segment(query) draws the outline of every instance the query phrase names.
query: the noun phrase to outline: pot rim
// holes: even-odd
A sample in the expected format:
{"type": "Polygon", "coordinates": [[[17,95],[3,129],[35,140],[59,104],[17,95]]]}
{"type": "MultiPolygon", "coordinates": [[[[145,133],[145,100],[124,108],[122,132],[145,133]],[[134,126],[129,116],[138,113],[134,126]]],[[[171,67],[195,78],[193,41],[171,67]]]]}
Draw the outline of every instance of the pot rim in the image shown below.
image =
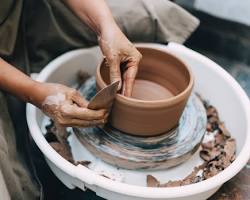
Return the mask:
{"type": "MultiPolygon", "coordinates": [[[[180,103],[187,96],[189,97],[191,92],[194,85],[194,79],[193,74],[191,70],[185,62],[177,57],[171,53],[162,50],[149,47],[146,47],[142,45],[136,45],[137,48],[150,49],[156,51],[163,52],[161,53],[167,54],[175,59],[179,62],[187,69],[189,76],[189,82],[186,88],[178,94],[175,96],[171,97],[167,99],[157,100],[150,101],[137,99],[129,97],[127,97],[121,94],[117,93],[116,98],[116,100],[120,102],[121,103],[128,105],[132,107],[151,108],[157,108],[165,106],[171,106],[180,103]]],[[[96,81],[101,87],[102,88],[106,87],[107,85],[103,79],[100,72],[101,67],[104,61],[104,58],[98,65],[96,71],[96,81]]]]}

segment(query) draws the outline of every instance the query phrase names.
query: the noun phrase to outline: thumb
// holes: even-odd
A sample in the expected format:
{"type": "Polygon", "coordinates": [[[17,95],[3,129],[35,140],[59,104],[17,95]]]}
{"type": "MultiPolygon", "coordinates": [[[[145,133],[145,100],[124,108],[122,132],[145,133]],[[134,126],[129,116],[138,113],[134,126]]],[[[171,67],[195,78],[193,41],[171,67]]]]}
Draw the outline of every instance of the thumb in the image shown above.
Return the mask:
{"type": "Polygon", "coordinates": [[[72,97],[73,102],[75,103],[80,107],[87,107],[88,103],[88,101],[83,98],[80,94],[79,92],[75,92],[72,97]]]}

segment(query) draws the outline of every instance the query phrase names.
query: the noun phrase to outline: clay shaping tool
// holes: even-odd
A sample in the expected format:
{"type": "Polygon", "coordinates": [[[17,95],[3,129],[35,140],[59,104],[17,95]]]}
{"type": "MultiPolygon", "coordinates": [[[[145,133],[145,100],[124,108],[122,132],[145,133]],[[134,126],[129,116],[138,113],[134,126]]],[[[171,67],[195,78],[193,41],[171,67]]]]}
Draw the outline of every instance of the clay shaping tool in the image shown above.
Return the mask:
{"type": "Polygon", "coordinates": [[[104,109],[108,109],[111,107],[116,95],[119,83],[119,81],[117,81],[113,83],[104,88],[97,93],[90,101],[87,107],[88,108],[93,110],[104,109]]]}

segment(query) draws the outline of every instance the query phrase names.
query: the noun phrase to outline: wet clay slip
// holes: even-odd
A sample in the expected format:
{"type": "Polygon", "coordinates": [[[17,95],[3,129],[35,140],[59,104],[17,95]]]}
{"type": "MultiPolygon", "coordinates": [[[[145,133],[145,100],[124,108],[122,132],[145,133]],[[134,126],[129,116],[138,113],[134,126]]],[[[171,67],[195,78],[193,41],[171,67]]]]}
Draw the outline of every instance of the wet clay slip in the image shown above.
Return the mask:
{"type": "MultiPolygon", "coordinates": [[[[113,127],[126,133],[139,136],[154,136],[165,133],[169,131],[177,126],[182,113],[193,88],[194,81],[191,73],[187,66],[180,60],[174,56],[166,52],[150,48],[137,48],[143,55],[139,68],[134,87],[132,97],[129,98],[117,93],[113,107],[110,122],[113,127]]],[[[110,83],[109,73],[109,69],[103,61],[97,68],[96,77],[97,90],[103,89],[105,87],[110,83]]]]}

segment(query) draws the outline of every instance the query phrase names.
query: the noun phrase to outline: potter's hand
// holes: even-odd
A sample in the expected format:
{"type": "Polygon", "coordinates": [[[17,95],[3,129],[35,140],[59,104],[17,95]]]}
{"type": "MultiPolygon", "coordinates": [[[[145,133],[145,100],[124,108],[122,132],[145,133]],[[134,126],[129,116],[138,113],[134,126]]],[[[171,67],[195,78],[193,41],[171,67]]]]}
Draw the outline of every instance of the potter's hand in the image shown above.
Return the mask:
{"type": "Polygon", "coordinates": [[[126,37],[116,25],[112,27],[110,25],[107,30],[103,31],[98,38],[99,44],[104,56],[105,56],[107,67],[111,68],[110,69],[110,74],[111,82],[120,81],[119,90],[122,86],[122,94],[126,96],[131,96],[134,82],[138,69],[138,65],[142,56],[138,50],[134,46],[126,37]],[[120,66],[123,62],[125,69],[120,69],[120,66]],[[123,70],[123,75],[121,79],[121,74],[120,70],[123,70]],[[123,82],[120,82],[122,78],[123,82]]]}
{"type": "Polygon", "coordinates": [[[111,82],[120,81],[119,90],[122,86],[122,93],[126,96],[131,96],[134,80],[138,69],[138,64],[141,58],[141,55],[132,44],[121,31],[117,25],[115,21],[109,8],[104,0],[86,0],[82,1],[76,0],[63,0],[66,4],[76,15],[80,20],[86,24],[98,35],[98,39],[100,47],[107,61],[107,65],[111,68],[110,69],[111,82]],[[126,72],[123,74],[123,83],[121,82],[120,63],[126,63],[125,69],[121,70],[126,72]]]}
{"type": "Polygon", "coordinates": [[[107,119],[107,111],[103,109],[101,110],[91,110],[86,107],[88,103],[75,89],[69,88],[63,85],[58,84],[44,83],[38,83],[37,91],[35,91],[36,94],[32,102],[37,106],[46,114],[51,118],[59,125],[66,127],[85,127],[99,125],[106,123],[107,119]]]}
{"type": "Polygon", "coordinates": [[[0,88],[9,92],[15,95],[25,101],[33,104],[43,110],[43,112],[53,119],[57,124],[65,127],[69,126],[80,127],[92,126],[102,124],[106,122],[108,114],[106,110],[93,110],[87,109],[88,102],[82,98],[80,94],[75,90],[59,84],[42,83],[35,81],[0,58],[0,88]]]}

